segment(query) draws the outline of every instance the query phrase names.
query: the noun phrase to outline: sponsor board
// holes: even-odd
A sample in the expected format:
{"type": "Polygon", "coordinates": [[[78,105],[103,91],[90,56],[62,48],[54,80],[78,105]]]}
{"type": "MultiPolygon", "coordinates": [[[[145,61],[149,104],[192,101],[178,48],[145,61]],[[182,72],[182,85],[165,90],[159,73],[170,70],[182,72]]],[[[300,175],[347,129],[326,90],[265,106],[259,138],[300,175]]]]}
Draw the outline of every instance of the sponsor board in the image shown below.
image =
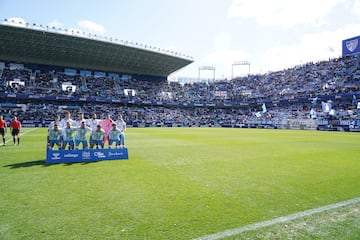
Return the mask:
{"type": "Polygon", "coordinates": [[[93,162],[107,160],[128,160],[128,152],[127,148],[121,148],[117,149],[95,149],[73,150],[54,150],[48,149],[46,153],[46,164],[60,163],[64,163],[87,162],[93,162]]]}

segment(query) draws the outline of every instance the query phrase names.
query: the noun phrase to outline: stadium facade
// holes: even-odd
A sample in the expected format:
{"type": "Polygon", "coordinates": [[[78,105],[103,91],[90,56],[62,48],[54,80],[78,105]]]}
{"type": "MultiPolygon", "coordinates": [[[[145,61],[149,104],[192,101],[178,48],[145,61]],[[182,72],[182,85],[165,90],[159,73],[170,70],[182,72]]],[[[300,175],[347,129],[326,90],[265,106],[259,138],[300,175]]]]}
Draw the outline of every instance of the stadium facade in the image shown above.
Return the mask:
{"type": "Polygon", "coordinates": [[[130,75],[134,75],[163,78],[193,62],[191,57],[183,54],[143,44],[140,44],[111,38],[88,34],[82,32],[64,29],[52,28],[45,26],[34,24],[7,22],[0,24],[0,60],[5,61],[63,67],[110,73],[130,75]]]}

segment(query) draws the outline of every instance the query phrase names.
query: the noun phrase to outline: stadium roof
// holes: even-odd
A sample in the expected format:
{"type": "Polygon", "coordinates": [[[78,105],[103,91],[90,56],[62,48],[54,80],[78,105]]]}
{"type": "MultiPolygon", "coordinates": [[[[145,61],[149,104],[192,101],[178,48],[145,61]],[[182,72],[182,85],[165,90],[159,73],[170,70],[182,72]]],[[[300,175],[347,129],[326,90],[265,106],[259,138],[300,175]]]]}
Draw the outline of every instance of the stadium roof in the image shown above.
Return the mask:
{"type": "Polygon", "coordinates": [[[0,23],[0,60],[50,65],[89,70],[94,70],[108,72],[145,75],[166,77],[172,73],[193,62],[192,58],[179,53],[173,52],[150,46],[116,39],[87,34],[83,32],[66,30],[27,24],[0,23]]]}

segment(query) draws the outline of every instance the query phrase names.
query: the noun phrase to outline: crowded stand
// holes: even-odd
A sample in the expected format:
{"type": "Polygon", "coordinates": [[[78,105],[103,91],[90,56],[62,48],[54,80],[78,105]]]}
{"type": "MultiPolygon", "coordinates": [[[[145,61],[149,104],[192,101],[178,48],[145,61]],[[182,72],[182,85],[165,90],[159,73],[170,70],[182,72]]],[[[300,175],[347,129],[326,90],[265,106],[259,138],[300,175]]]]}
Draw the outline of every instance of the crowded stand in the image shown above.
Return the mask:
{"type": "Polygon", "coordinates": [[[81,111],[89,118],[94,114],[102,118],[108,113],[114,117],[121,113],[128,126],[138,127],[157,126],[178,127],[182,126],[294,128],[315,129],[321,125],[334,125],[335,121],[353,121],[360,127],[360,81],[360,56],[354,55],[313,63],[308,63],[279,71],[208,82],[198,82],[183,84],[176,82],[169,82],[163,79],[151,80],[105,73],[101,74],[87,71],[46,67],[6,62],[0,70],[0,113],[8,122],[15,113],[24,125],[47,126],[54,116],[66,110],[76,115],[81,111]]]}

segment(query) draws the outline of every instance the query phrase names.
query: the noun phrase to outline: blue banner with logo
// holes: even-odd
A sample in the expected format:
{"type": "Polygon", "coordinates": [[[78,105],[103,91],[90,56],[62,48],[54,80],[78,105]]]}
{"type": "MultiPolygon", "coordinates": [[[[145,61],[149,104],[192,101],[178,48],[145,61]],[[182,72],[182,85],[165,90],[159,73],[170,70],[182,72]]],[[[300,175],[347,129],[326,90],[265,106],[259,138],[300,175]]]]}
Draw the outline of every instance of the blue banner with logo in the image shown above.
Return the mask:
{"type": "Polygon", "coordinates": [[[344,56],[351,55],[356,53],[360,53],[360,36],[356,36],[358,37],[349,38],[351,39],[346,39],[342,41],[342,56],[344,56]]]}
{"type": "Polygon", "coordinates": [[[116,149],[95,149],[73,150],[54,150],[48,149],[46,155],[46,164],[60,163],[64,163],[87,162],[93,162],[107,160],[128,160],[128,152],[127,148],[118,148],[116,149]]]}

